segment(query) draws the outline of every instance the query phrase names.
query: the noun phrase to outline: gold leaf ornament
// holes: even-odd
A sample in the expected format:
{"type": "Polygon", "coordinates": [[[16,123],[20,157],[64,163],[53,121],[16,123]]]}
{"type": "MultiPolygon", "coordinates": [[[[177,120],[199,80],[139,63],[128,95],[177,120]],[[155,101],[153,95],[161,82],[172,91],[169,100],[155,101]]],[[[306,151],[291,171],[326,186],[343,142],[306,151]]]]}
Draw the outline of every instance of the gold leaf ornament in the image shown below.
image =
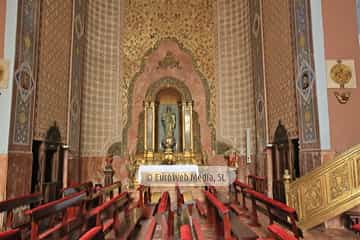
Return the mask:
{"type": "Polygon", "coordinates": [[[349,66],[348,66],[344,64],[340,62],[342,61],[338,61],[338,63],[333,66],[330,71],[330,76],[333,81],[340,85],[341,89],[342,88],[346,85],[345,84],[349,83],[352,77],[352,72],[349,66]]]}

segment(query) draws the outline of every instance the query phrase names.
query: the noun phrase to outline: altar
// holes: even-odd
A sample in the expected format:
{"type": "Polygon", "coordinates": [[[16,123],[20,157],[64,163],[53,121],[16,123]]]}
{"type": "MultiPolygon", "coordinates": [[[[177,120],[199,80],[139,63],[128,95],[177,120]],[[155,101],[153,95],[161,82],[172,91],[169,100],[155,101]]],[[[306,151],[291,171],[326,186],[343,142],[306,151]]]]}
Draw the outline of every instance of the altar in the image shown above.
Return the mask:
{"type": "Polygon", "coordinates": [[[134,157],[139,164],[155,165],[160,164],[205,164],[203,154],[195,149],[194,142],[194,117],[193,102],[189,94],[182,93],[173,87],[169,86],[160,90],[151,97],[147,97],[144,102],[144,119],[143,154],[138,154],[134,157]]]}

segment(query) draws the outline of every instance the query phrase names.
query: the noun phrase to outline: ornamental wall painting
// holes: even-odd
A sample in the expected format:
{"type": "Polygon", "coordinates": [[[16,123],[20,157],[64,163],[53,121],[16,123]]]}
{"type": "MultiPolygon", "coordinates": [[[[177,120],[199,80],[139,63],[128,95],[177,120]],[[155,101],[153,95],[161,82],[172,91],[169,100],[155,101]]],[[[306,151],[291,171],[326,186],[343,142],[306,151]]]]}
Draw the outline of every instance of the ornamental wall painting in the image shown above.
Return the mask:
{"type": "Polygon", "coordinates": [[[355,67],[354,60],[350,59],[351,60],[341,59],[337,59],[333,60],[326,60],[327,72],[327,78],[328,88],[356,88],[356,80],[355,67]]]}
{"type": "Polygon", "coordinates": [[[354,60],[350,59],[349,60],[343,59],[339,59],[335,60],[326,60],[327,74],[327,81],[329,89],[337,89],[333,91],[334,95],[340,104],[345,104],[349,101],[351,97],[351,92],[347,89],[352,88],[356,88],[356,76],[354,60]]]}
{"type": "Polygon", "coordinates": [[[0,89],[7,89],[8,87],[8,72],[9,66],[8,61],[7,61],[4,59],[0,59],[0,89]]]}

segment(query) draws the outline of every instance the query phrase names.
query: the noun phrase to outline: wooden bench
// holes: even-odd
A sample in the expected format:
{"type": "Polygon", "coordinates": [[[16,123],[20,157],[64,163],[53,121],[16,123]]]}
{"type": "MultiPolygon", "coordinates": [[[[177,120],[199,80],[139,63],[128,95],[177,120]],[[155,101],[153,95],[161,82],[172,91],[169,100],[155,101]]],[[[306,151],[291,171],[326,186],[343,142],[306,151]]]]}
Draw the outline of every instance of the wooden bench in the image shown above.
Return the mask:
{"type": "Polygon", "coordinates": [[[86,193],[87,192],[83,191],[48,203],[27,211],[24,213],[31,217],[31,240],[46,239],[60,239],[65,238],[69,235],[75,234],[76,231],[80,232],[85,222],[85,205],[86,193]],[[39,228],[40,221],[57,215],[61,213],[62,217],[61,222],[56,224],[55,226],[51,226],[46,230],[40,234],[39,228]],[[77,216],[69,215],[67,209],[75,206],[79,206],[83,211],[78,211],[77,216]]]}
{"type": "Polygon", "coordinates": [[[87,227],[89,228],[98,227],[102,227],[102,231],[106,236],[111,230],[115,230],[115,236],[120,238],[120,233],[119,231],[121,223],[120,220],[119,215],[121,211],[124,211],[127,216],[128,212],[128,208],[130,201],[128,192],[123,192],[114,197],[95,208],[91,210],[87,215],[87,227]]]}
{"type": "Polygon", "coordinates": [[[252,226],[260,226],[258,221],[257,210],[257,202],[262,203],[266,208],[267,215],[269,218],[270,225],[274,224],[274,220],[279,221],[289,227],[298,240],[302,236],[302,232],[300,228],[298,228],[296,221],[299,220],[295,209],[290,207],[283,203],[279,201],[270,198],[261,193],[255,191],[251,189],[245,189],[244,191],[250,196],[252,204],[252,226]],[[285,215],[285,219],[281,221],[275,213],[280,212],[285,215]],[[288,217],[290,220],[290,224],[287,220],[288,217]]]}
{"type": "Polygon", "coordinates": [[[221,228],[217,230],[219,237],[223,238],[225,240],[231,240],[233,239],[231,235],[231,226],[229,213],[229,209],[220,201],[209,191],[204,191],[204,194],[207,200],[208,212],[207,210],[209,222],[212,224],[215,224],[221,228]],[[217,224],[220,222],[216,217],[217,216],[216,211],[218,214],[222,220],[221,220],[221,224],[217,224]]]}
{"type": "Polygon", "coordinates": [[[0,240],[20,240],[22,239],[21,234],[21,232],[19,228],[15,229],[11,229],[3,232],[0,232],[0,240]]]}
{"type": "Polygon", "coordinates": [[[252,189],[252,186],[248,184],[240,182],[239,180],[235,180],[233,184],[234,185],[235,195],[235,199],[236,203],[239,203],[238,195],[239,193],[242,194],[242,205],[241,210],[245,210],[247,211],[248,209],[246,205],[246,198],[247,193],[244,191],[247,189],[252,189]]]}
{"type": "Polygon", "coordinates": [[[210,219],[214,219],[214,211],[210,209],[208,211],[208,217],[210,222],[218,226],[221,221],[221,228],[216,231],[222,235],[217,236],[223,239],[234,239],[231,237],[235,236],[237,240],[238,239],[255,239],[258,237],[256,233],[249,228],[246,224],[244,224],[240,221],[238,216],[227,207],[219,200],[214,195],[209,192],[205,192],[205,195],[208,200],[208,208],[211,204],[217,211],[217,216],[220,216],[221,219],[210,220],[210,219]]]}
{"type": "Polygon", "coordinates": [[[152,216],[149,220],[149,222],[145,231],[145,238],[143,239],[148,240],[152,240],[155,230],[156,226],[157,222],[156,224],[156,219],[152,216]]]}
{"type": "Polygon", "coordinates": [[[76,193],[83,191],[87,192],[88,196],[92,194],[93,190],[93,183],[89,181],[84,183],[78,184],[65,188],[61,190],[61,194],[63,197],[76,193]]]}
{"type": "Polygon", "coordinates": [[[196,207],[200,215],[201,216],[206,217],[207,215],[206,206],[205,208],[204,204],[197,199],[196,198],[195,203],[196,207]]]}
{"type": "Polygon", "coordinates": [[[92,195],[88,197],[88,201],[92,203],[92,207],[95,207],[103,203],[106,199],[110,199],[113,198],[115,190],[116,192],[116,189],[118,194],[121,193],[122,183],[119,181],[116,182],[112,184],[96,189],[96,192],[92,194],[92,195]]]}
{"type": "Polygon", "coordinates": [[[177,216],[177,225],[180,225],[180,236],[174,236],[176,237],[180,237],[180,239],[190,239],[205,240],[204,235],[201,229],[199,220],[197,214],[192,214],[192,208],[189,207],[193,205],[194,204],[184,204],[179,207],[178,212],[179,214],[180,212],[180,216],[177,216]],[[181,226],[187,226],[189,227],[189,231],[182,231],[181,226]]]}
{"type": "MultiPolygon", "coordinates": [[[[38,205],[42,202],[43,197],[41,193],[36,193],[28,195],[27,195],[10,199],[6,200],[0,202],[0,212],[5,212],[6,214],[6,220],[5,227],[9,229],[13,228],[17,228],[19,227],[22,229],[29,226],[30,222],[30,219],[26,220],[26,219],[21,223],[15,223],[14,220],[15,211],[19,208],[28,206],[30,208],[34,205],[38,205]]],[[[23,213],[21,217],[26,217],[23,213]]]]}
{"type": "Polygon", "coordinates": [[[180,226],[180,239],[183,240],[193,240],[191,230],[191,228],[189,224],[184,224],[180,226]]]}
{"type": "Polygon", "coordinates": [[[105,240],[105,235],[102,230],[102,228],[101,226],[97,226],[97,227],[92,228],[85,233],[85,234],[81,236],[79,240],[105,240]]]}

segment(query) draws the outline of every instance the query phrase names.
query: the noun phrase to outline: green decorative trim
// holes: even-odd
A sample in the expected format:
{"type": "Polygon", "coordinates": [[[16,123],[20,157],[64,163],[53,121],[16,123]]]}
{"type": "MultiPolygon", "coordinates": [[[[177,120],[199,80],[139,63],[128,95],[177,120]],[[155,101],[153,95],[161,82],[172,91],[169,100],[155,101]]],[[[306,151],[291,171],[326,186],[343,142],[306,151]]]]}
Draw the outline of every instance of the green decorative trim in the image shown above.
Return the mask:
{"type": "Polygon", "coordinates": [[[190,50],[184,47],[184,45],[177,40],[179,39],[173,38],[166,38],[161,40],[160,40],[151,48],[146,52],[141,61],[140,69],[134,76],[130,82],[128,90],[128,110],[127,114],[128,116],[126,124],[123,130],[123,146],[126,150],[128,144],[127,140],[128,136],[128,132],[132,118],[131,116],[132,108],[133,89],[134,89],[135,82],[142,73],[144,73],[145,67],[148,57],[156,51],[159,47],[162,42],[167,41],[171,41],[175,42],[182,51],[187,54],[191,57],[193,66],[195,71],[198,75],[201,80],[205,90],[206,104],[207,122],[209,127],[211,131],[212,148],[215,149],[216,136],[215,123],[211,121],[210,102],[211,97],[210,94],[210,88],[209,83],[202,73],[200,71],[196,59],[190,50]]]}

